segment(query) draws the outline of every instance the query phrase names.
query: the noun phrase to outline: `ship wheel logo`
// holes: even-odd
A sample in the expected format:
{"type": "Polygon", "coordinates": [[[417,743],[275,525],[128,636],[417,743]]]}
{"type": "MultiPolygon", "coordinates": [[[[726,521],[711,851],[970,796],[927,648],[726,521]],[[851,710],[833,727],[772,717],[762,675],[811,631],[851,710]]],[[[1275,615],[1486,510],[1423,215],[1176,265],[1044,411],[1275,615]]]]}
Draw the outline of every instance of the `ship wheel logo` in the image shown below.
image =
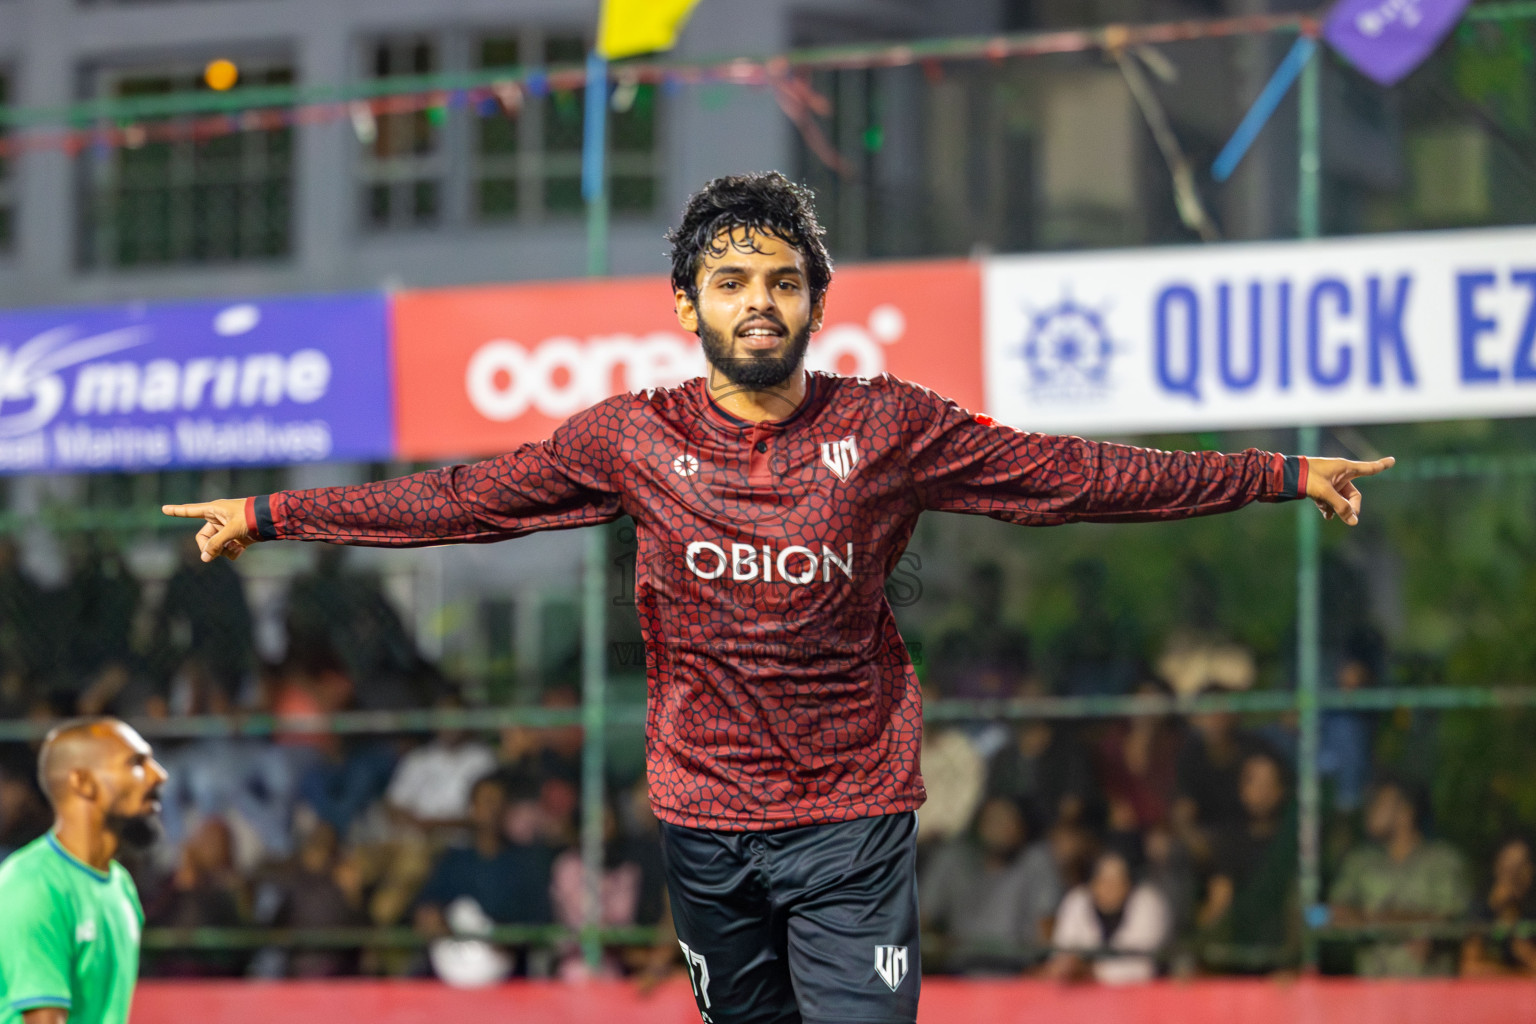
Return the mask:
{"type": "Polygon", "coordinates": [[[1020,350],[1028,372],[1027,386],[1032,395],[1074,398],[1101,396],[1110,389],[1112,361],[1118,347],[1105,326],[1103,312],[1080,304],[1069,296],[1056,305],[1029,315],[1029,326],[1020,350]]]}

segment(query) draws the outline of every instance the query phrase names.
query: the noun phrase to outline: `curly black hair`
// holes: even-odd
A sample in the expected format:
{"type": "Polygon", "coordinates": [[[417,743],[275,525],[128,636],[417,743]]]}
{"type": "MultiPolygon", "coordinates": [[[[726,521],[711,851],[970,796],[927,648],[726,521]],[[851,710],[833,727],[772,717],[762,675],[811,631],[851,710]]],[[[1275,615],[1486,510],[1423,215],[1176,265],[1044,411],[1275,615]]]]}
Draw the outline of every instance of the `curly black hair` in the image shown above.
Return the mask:
{"type": "Polygon", "coordinates": [[[705,254],[721,256],[725,244],[717,239],[724,228],[772,234],[799,250],[806,262],[808,284],[813,301],[819,301],[827,292],[832,276],[832,262],[823,241],[824,230],[818,222],[814,207],[814,194],[809,188],[795,183],[778,171],[715,178],[688,199],[680,224],[664,236],[671,245],[672,284],[696,301],[697,297],[697,274],[705,254]]]}

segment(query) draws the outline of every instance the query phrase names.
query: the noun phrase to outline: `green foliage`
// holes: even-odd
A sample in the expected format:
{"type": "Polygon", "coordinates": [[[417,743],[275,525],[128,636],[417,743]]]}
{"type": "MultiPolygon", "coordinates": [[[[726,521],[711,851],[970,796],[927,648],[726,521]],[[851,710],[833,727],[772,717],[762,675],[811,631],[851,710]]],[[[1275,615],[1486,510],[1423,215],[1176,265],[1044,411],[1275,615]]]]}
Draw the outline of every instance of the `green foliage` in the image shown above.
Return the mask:
{"type": "Polygon", "coordinates": [[[1492,109],[1505,126],[1525,134],[1531,131],[1536,103],[1532,93],[1536,88],[1536,40],[1529,22],[1462,24],[1457,33],[1451,64],[1451,77],[1458,92],[1469,101],[1492,109]]]}

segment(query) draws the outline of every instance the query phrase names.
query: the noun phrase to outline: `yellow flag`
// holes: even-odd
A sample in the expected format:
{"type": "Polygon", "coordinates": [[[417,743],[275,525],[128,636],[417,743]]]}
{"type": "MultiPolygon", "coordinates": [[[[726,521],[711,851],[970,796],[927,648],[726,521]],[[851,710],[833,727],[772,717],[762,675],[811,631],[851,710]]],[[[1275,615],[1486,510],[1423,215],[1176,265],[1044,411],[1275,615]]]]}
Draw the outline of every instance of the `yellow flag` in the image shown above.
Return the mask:
{"type": "Polygon", "coordinates": [[[679,30],[699,0],[603,0],[598,33],[598,52],[602,57],[612,60],[645,53],[667,50],[674,46],[679,30]]]}

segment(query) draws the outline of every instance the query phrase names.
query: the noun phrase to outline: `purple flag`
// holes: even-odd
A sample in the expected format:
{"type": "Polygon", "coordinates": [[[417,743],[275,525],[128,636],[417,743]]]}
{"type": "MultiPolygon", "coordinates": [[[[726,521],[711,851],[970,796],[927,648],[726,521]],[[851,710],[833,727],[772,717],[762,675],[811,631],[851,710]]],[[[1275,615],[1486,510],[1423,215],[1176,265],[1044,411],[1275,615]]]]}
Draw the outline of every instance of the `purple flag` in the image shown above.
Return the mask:
{"type": "Polygon", "coordinates": [[[1471,0],[1341,0],[1328,15],[1323,30],[1324,38],[1361,72],[1382,85],[1393,85],[1419,66],[1435,49],[1457,22],[1471,0]]]}

